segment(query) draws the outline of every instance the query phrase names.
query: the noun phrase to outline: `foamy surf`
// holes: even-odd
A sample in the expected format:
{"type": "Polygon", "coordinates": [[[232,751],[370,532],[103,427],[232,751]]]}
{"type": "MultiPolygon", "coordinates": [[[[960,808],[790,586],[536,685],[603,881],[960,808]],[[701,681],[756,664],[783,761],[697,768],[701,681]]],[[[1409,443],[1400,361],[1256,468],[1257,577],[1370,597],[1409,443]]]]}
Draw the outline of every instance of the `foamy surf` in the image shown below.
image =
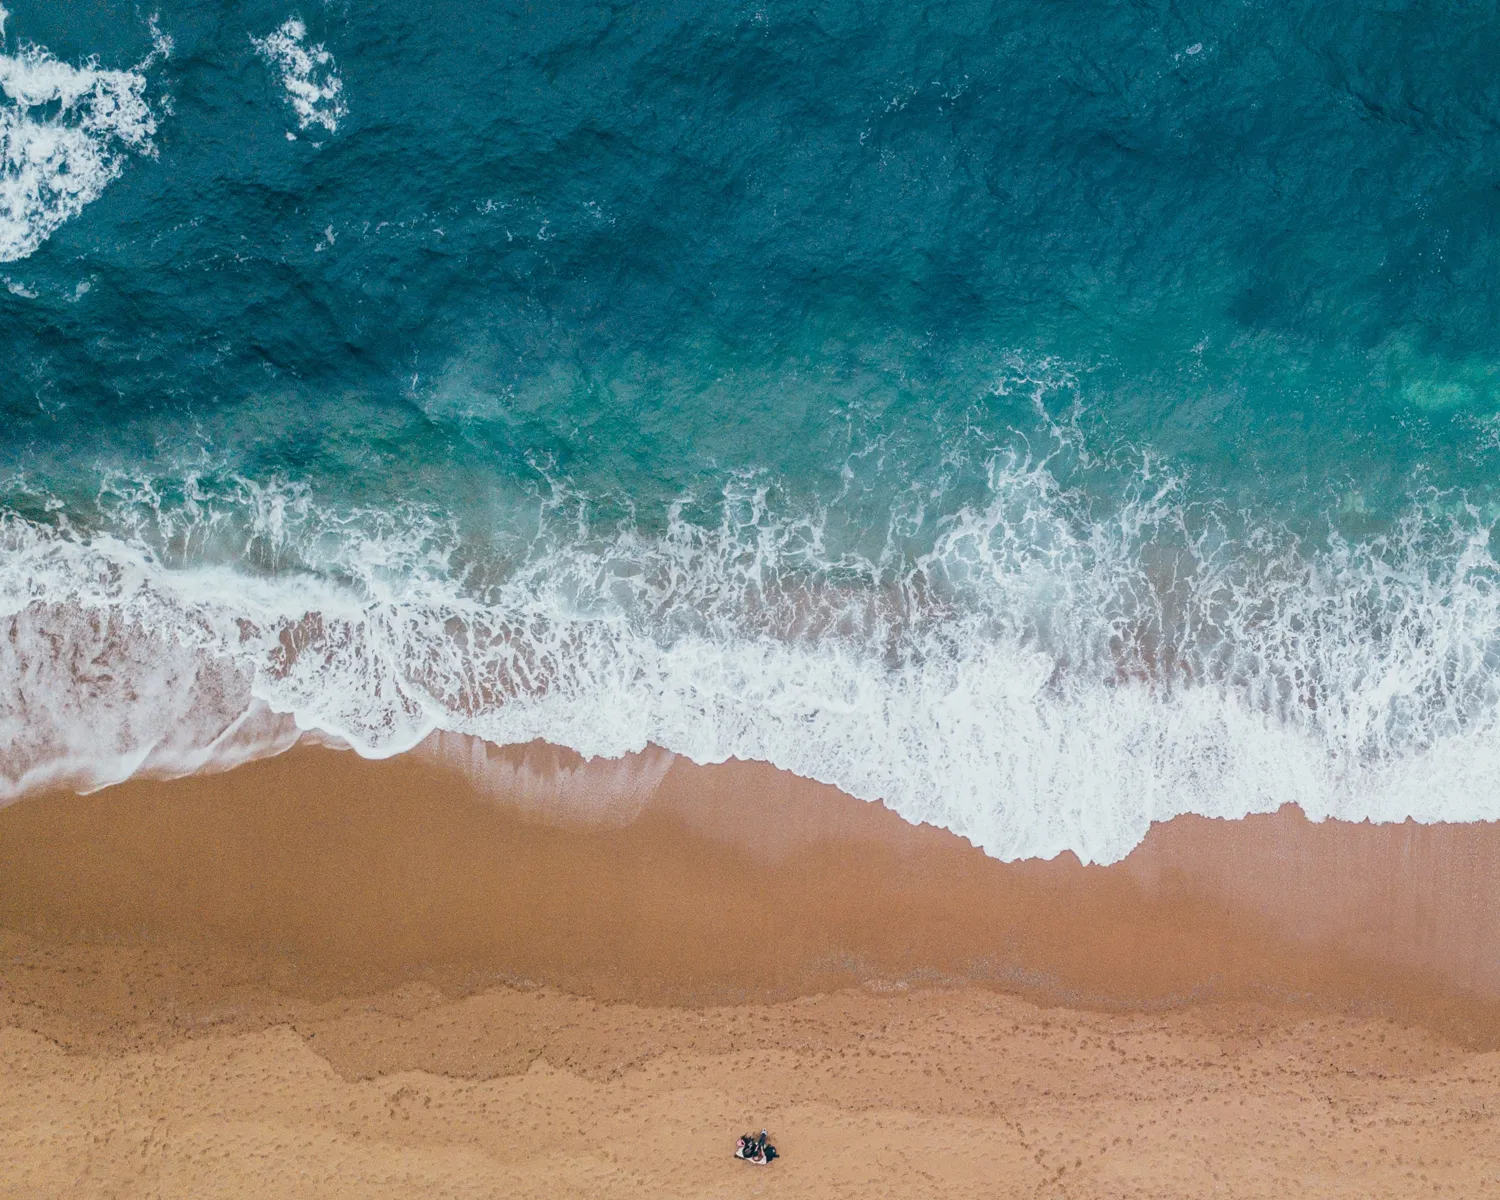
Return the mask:
{"type": "Polygon", "coordinates": [[[1179,506],[1173,486],[1146,473],[1117,510],[1093,516],[1036,464],[996,461],[987,504],[954,512],[929,550],[904,564],[829,553],[817,517],[780,517],[753,496],[728,496],[717,528],[673,516],[659,536],[629,526],[591,532],[565,513],[494,567],[480,570],[448,519],[420,512],[322,511],[305,490],[238,483],[211,496],[197,483],[174,506],[133,500],[111,511],[109,535],[11,515],[0,524],[0,722],[7,747],[0,790],[7,799],[42,786],[99,786],[134,774],[200,771],[282,749],[314,730],[371,757],[404,752],[440,730],[508,746],[541,740],[611,759],[654,746],[705,763],[759,759],[958,833],[1003,859],[1073,852],[1086,861],[1117,861],[1157,822],[1187,812],[1234,818],[1296,802],[1314,819],[1457,821],[1500,817],[1500,701],[1493,672],[1500,645],[1500,575],[1478,516],[1434,497],[1387,539],[1315,549],[1267,529],[1236,532],[1179,506]]]}
{"type": "Polygon", "coordinates": [[[316,126],[330,134],[337,132],[339,122],[347,114],[347,103],[343,93],[343,83],[333,56],[322,43],[307,44],[307,27],[300,17],[292,16],[274,31],[262,37],[251,37],[252,44],[264,61],[275,70],[287,101],[296,117],[299,130],[306,132],[316,126]]]}
{"type": "MultiPolygon", "coordinates": [[[[154,156],[157,118],[146,98],[147,70],[171,52],[171,41],[153,28],[155,47],[147,59],[130,70],[106,70],[93,58],[77,66],[60,61],[44,47],[22,42],[13,53],[0,54],[0,262],[14,262],[31,256],[56,230],[96,200],[121,173],[131,156],[154,156]]],[[[5,30],[9,15],[0,8],[0,48],[5,47],[5,30]]]]}

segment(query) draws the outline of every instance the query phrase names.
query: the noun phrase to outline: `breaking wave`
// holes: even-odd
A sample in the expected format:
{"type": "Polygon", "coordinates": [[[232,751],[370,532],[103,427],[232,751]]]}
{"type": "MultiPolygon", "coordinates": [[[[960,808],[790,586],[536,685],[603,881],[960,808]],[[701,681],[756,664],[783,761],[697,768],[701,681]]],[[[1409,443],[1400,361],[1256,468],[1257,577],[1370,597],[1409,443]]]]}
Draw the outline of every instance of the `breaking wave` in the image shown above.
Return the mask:
{"type": "Polygon", "coordinates": [[[592,756],[618,756],[653,744],[702,762],[757,758],[954,831],[1004,859],[1073,851],[1089,862],[1123,857],[1154,822],[1187,812],[1232,818],[1296,801],[1312,818],[1459,820],[1500,817],[1500,576],[1483,519],[1452,497],[1428,496],[1387,536],[1356,545],[1333,536],[1318,546],[1183,501],[1177,483],[1143,465],[1109,512],[1059,485],[1045,464],[1005,456],[993,462],[985,502],[956,509],[923,553],[864,556],[829,549],[825,517],[781,514],[752,479],[725,492],[716,525],[673,512],[654,535],[630,523],[595,530],[566,496],[542,500],[529,534],[479,548],[442,512],[323,511],[304,488],[243,482],[111,485],[99,502],[105,533],[13,509],[0,524],[0,729],[7,747],[0,790],[7,798],[44,785],[97,786],[143,771],[173,775],[275,752],[313,729],[375,757],[404,751],[439,729],[510,745],[542,738],[592,756]]]}

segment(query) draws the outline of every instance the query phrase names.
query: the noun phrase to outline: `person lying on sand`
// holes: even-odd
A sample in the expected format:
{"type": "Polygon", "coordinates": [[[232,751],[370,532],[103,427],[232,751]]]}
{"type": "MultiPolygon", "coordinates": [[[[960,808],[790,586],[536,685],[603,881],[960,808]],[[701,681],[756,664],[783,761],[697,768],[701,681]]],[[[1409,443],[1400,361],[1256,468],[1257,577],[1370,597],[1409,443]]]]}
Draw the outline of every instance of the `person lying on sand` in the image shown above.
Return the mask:
{"type": "Polygon", "coordinates": [[[763,1129],[758,1138],[750,1134],[742,1135],[738,1142],[735,1156],[758,1165],[766,1165],[779,1155],[777,1149],[768,1142],[767,1132],[763,1129]]]}

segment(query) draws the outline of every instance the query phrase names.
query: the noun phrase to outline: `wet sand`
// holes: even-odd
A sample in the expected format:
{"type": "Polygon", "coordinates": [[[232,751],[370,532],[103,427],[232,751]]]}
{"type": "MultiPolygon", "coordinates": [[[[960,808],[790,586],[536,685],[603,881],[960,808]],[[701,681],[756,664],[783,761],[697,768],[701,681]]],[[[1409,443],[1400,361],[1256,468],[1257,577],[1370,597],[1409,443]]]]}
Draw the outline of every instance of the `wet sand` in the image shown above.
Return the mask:
{"type": "Polygon", "coordinates": [[[37,796],[0,811],[0,1151],[13,1168],[0,1194],[272,1194],[743,1195],[767,1187],[788,1195],[1410,1195],[1450,1186],[1463,1196],[1500,1188],[1492,1167],[1500,1038],[1500,835],[1493,826],[1312,825],[1292,809],[1235,823],[1183,818],[1158,827],[1123,864],[997,863],[953,836],[757,764],[701,768],[660,752],[592,765],[544,745],[504,751],[450,737],[383,764],[311,747],[218,776],[123,785],[91,796],[37,796]],[[763,1174],[726,1158],[736,1133],[770,1121],[787,1157],[763,1174]]]}

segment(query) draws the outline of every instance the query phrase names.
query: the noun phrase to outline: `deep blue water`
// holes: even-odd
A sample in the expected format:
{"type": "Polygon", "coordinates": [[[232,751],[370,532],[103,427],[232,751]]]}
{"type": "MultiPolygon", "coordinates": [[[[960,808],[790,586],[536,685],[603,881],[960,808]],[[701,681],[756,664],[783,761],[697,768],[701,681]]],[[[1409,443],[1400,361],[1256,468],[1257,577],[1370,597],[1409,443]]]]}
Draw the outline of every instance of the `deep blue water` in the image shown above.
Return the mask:
{"type": "Polygon", "coordinates": [[[1500,593],[1491,548],[1500,461],[1500,12],[1491,4],[489,4],[31,3],[9,0],[0,68],[0,550],[0,728],[14,748],[0,790],[199,766],[277,714],[375,753],[395,752],[437,727],[615,755],[653,741],[698,758],[762,757],[965,833],[997,854],[1124,854],[1152,819],[1190,810],[1233,815],[1297,799],[1314,816],[1500,816],[1500,593]]]}

